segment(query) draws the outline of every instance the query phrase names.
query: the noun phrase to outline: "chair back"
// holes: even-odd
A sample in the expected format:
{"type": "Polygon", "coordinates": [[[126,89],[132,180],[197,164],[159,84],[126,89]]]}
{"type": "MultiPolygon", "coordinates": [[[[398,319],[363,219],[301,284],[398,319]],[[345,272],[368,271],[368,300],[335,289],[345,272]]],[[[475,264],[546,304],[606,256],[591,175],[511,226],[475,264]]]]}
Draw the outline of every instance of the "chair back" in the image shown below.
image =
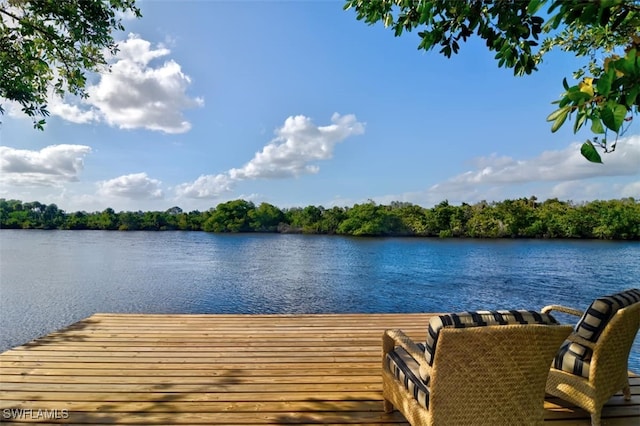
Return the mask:
{"type": "Polygon", "coordinates": [[[559,346],[572,330],[572,326],[530,324],[526,325],[509,325],[463,328],[449,328],[441,330],[438,343],[438,349],[434,358],[430,383],[430,411],[434,424],[484,424],[489,425],[542,424],[545,387],[550,364],[559,346]]]}
{"type": "Polygon", "coordinates": [[[629,306],[618,310],[603,331],[595,345],[592,356],[589,380],[598,388],[607,388],[611,386],[615,386],[626,378],[628,374],[628,359],[636,335],[640,327],[640,301],[629,306]]]}
{"type": "Polygon", "coordinates": [[[599,297],[592,302],[576,325],[575,332],[577,335],[592,342],[597,342],[604,329],[619,309],[623,309],[636,303],[640,302],[640,289],[633,288],[621,292],[606,296],[599,297]]]}

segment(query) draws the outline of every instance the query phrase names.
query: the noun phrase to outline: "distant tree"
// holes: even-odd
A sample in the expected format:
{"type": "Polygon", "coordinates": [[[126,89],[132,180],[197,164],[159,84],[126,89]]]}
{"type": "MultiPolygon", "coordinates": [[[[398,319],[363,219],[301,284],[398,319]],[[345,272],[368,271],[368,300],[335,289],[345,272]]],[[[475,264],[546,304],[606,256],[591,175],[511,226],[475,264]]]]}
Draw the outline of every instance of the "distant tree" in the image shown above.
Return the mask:
{"type": "Polygon", "coordinates": [[[467,235],[474,238],[498,238],[507,236],[507,235],[503,221],[499,217],[494,204],[489,204],[484,201],[473,206],[473,213],[467,224],[467,235]]]}
{"type": "Polygon", "coordinates": [[[87,222],[87,226],[89,229],[102,230],[114,230],[118,229],[119,225],[119,220],[118,215],[112,208],[108,208],[101,212],[89,215],[87,222]]]}
{"type": "Polygon", "coordinates": [[[250,225],[253,230],[259,232],[276,232],[280,223],[284,222],[285,215],[280,209],[268,203],[263,202],[256,208],[248,213],[251,221],[250,225]]]}
{"type": "Polygon", "coordinates": [[[308,207],[291,209],[287,212],[287,216],[292,231],[307,233],[318,233],[322,226],[321,222],[324,210],[324,208],[316,206],[306,206],[308,207]]]}
{"type": "Polygon", "coordinates": [[[452,220],[456,212],[456,207],[449,204],[448,200],[444,200],[437,205],[432,209],[433,215],[432,217],[433,221],[431,228],[435,231],[437,236],[444,237],[453,237],[452,220]]]}
{"type": "Polygon", "coordinates": [[[61,229],[78,230],[83,230],[88,229],[88,214],[82,211],[80,212],[74,212],[67,216],[65,223],[61,229]]]}
{"type": "Polygon", "coordinates": [[[550,238],[565,238],[571,235],[571,231],[566,220],[568,213],[572,207],[570,203],[553,198],[545,201],[536,209],[536,216],[531,226],[537,237],[550,238]]]}
{"type": "Polygon", "coordinates": [[[313,206],[282,211],[271,204],[263,203],[258,207],[246,200],[236,200],[220,204],[214,209],[173,214],[158,211],[116,212],[110,208],[94,213],[78,212],[67,214],[54,204],[46,205],[36,201],[24,203],[20,201],[0,199],[0,229],[59,229],[136,230],[161,231],[178,229],[183,230],[217,232],[303,232],[317,234],[334,234],[358,236],[405,236],[493,238],[585,238],[627,240],[640,240],[640,202],[632,198],[617,200],[584,202],[579,204],[550,198],[540,204],[535,197],[489,203],[482,201],[473,205],[452,205],[446,200],[429,209],[407,203],[393,202],[389,205],[379,205],[372,201],[348,208],[334,207],[330,209],[313,206]]]}
{"type": "Polygon", "coordinates": [[[166,210],[165,213],[171,215],[177,215],[184,212],[183,211],[180,207],[178,207],[177,205],[166,210]]]}
{"type": "MultiPolygon", "coordinates": [[[[106,69],[106,53],[115,54],[117,46],[113,38],[113,33],[124,29],[120,14],[131,13],[137,17],[142,16],[132,0],[0,0],[0,90],[0,97],[20,104],[23,112],[32,117],[36,128],[43,129],[48,114],[47,101],[52,92],[61,96],[67,93],[86,98],[86,74],[106,69]]],[[[0,104],[0,115],[5,112],[0,104]]]]}
{"type": "Polygon", "coordinates": [[[118,215],[119,217],[119,224],[118,229],[124,231],[131,231],[138,230],[142,229],[143,213],[141,212],[122,212],[118,215]]]}
{"type": "Polygon", "coordinates": [[[355,9],[357,19],[370,24],[382,22],[393,30],[396,36],[416,29],[420,38],[419,49],[430,50],[438,47],[440,53],[448,57],[459,52],[463,42],[475,35],[484,40],[488,49],[496,53],[495,58],[499,66],[513,69],[515,75],[529,74],[536,70],[544,55],[556,47],[578,57],[588,57],[587,63],[574,73],[575,78],[582,79],[577,85],[569,85],[565,79],[563,83],[565,92],[557,102],[559,108],[547,117],[554,132],[562,126],[568,117],[574,119],[574,132],[590,123],[591,131],[597,136],[582,145],[581,152],[591,162],[603,162],[596,146],[606,152],[615,150],[617,139],[628,129],[628,121],[640,111],[640,4],[633,0],[524,0],[520,1],[404,0],[346,0],[344,9],[355,9]],[[613,138],[608,138],[608,133],[613,133],[613,138]]]}
{"type": "Polygon", "coordinates": [[[202,224],[205,219],[203,213],[196,210],[186,213],[182,213],[178,215],[178,229],[182,230],[197,231],[202,230],[202,224]]]}
{"type": "Polygon", "coordinates": [[[211,232],[248,232],[252,231],[250,224],[250,212],[255,209],[255,205],[251,202],[243,200],[235,200],[219,204],[211,213],[209,217],[203,224],[203,230],[211,232]]]}
{"type": "Polygon", "coordinates": [[[331,235],[336,233],[340,225],[346,218],[346,213],[344,208],[335,206],[330,209],[323,210],[320,225],[320,233],[327,234],[331,235]]]}
{"type": "Polygon", "coordinates": [[[65,219],[65,214],[63,210],[60,210],[56,204],[48,204],[42,213],[42,227],[46,229],[58,229],[64,223],[65,219]]]}
{"type": "Polygon", "coordinates": [[[346,212],[346,218],[340,225],[336,231],[340,234],[359,236],[375,236],[396,235],[405,233],[405,229],[399,217],[389,209],[378,205],[373,202],[369,202],[364,204],[357,204],[346,212]]]}
{"type": "Polygon", "coordinates": [[[498,216],[503,223],[506,236],[513,237],[524,237],[528,236],[527,231],[535,220],[535,209],[527,198],[521,198],[516,200],[505,200],[496,204],[496,209],[498,216]]]}
{"type": "Polygon", "coordinates": [[[428,228],[428,224],[430,220],[431,211],[420,206],[411,204],[406,204],[406,203],[396,208],[396,213],[404,225],[412,235],[423,236],[429,236],[428,228]]]}

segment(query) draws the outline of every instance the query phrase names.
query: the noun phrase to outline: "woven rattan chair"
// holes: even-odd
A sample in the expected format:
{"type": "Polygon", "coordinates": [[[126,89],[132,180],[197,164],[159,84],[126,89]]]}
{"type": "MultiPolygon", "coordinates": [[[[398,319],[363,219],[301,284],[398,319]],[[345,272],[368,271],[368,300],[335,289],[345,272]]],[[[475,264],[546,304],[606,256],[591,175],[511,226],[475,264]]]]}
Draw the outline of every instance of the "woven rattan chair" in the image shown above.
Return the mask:
{"type": "Polygon", "coordinates": [[[640,326],[640,291],[635,289],[597,299],[586,312],[555,305],[545,307],[542,311],[546,313],[554,310],[582,317],[556,357],[548,377],[546,392],[552,395],[579,406],[591,414],[592,426],[599,426],[603,405],[616,393],[622,390],[626,401],[630,400],[631,396],[628,378],[628,358],[635,337],[640,326]]]}
{"type": "MultiPolygon", "coordinates": [[[[468,324],[441,328],[437,333],[437,350],[429,351],[429,336],[426,344],[416,344],[400,330],[386,330],[383,336],[383,386],[384,410],[390,414],[396,407],[412,425],[486,425],[491,426],[510,425],[539,425],[543,423],[545,387],[549,366],[559,346],[572,330],[571,326],[534,324],[510,324],[478,326],[468,324]]],[[[428,335],[434,338],[431,319],[428,335]]]]}

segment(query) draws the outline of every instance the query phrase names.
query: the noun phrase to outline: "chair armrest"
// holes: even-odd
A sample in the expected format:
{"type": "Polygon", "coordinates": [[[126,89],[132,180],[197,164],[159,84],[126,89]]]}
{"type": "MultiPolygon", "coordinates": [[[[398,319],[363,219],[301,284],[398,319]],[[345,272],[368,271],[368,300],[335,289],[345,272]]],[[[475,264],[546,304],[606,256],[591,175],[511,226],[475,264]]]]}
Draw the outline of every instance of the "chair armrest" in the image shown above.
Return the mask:
{"type": "Polygon", "coordinates": [[[559,305],[549,305],[542,308],[541,312],[544,313],[548,313],[553,310],[560,312],[577,316],[581,317],[583,314],[583,312],[577,309],[575,309],[559,305]]]}
{"type": "Polygon", "coordinates": [[[424,353],[405,333],[398,329],[385,330],[383,337],[383,358],[397,346],[402,348],[412,357],[417,361],[420,366],[426,365],[424,353]]]}

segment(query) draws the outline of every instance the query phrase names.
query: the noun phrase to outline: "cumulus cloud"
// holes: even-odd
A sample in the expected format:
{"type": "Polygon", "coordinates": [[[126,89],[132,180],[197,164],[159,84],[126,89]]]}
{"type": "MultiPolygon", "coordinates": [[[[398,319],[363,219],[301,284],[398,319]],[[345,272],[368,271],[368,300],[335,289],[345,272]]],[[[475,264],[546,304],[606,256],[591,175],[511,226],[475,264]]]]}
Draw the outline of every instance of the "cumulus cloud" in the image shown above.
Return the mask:
{"type": "Polygon", "coordinates": [[[635,135],[618,141],[618,151],[604,156],[604,164],[596,164],[587,162],[581,155],[579,151],[579,143],[570,144],[566,149],[558,151],[547,151],[534,158],[526,160],[518,160],[508,157],[493,156],[480,158],[475,160],[475,169],[453,177],[445,182],[435,185],[430,189],[436,191],[450,190],[454,191],[465,190],[480,185],[507,185],[545,181],[570,181],[598,177],[635,175],[640,173],[640,135],[635,135]]]}
{"type": "Polygon", "coordinates": [[[175,189],[178,196],[184,196],[190,198],[214,198],[226,192],[231,192],[234,182],[227,174],[220,174],[216,175],[203,175],[197,178],[194,182],[182,184],[175,189]]]}
{"type": "Polygon", "coordinates": [[[182,184],[176,188],[177,195],[192,198],[204,198],[215,197],[232,189],[235,183],[245,180],[297,177],[301,175],[318,173],[319,167],[316,162],[332,158],[335,146],[350,136],[362,134],[364,130],[364,124],[357,121],[356,116],[351,114],[342,116],[335,112],[331,118],[332,124],[325,126],[316,126],[309,117],[301,115],[287,118],[283,126],[275,131],[276,137],[271,141],[247,163],[239,168],[233,168],[224,173],[213,175],[203,175],[191,183],[182,184]]]}
{"type": "Polygon", "coordinates": [[[91,147],[82,145],[59,144],[46,147],[38,151],[17,149],[0,145],[0,182],[8,185],[31,186],[59,186],[63,183],[77,181],[78,175],[84,168],[84,157],[91,152],[91,147]]]}
{"type": "Polygon", "coordinates": [[[125,175],[106,181],[98,182],[98,194],[107,197],[120,197],[138,200],[143,199],[158,199],[163,197],[163,193],[160,187],[162,182],[148,177],[146,173],[136,173],[134,174],[125,175]]]}
{"type": "MultiPolygon", "coordinates": [[[[640,134],[620,139],[615,153],[603,155],[604,164],[590,163],[581,156],[578,143],[571,144],[564,149],[544,152],[537,156],[529,159],[517,159],[505,156],[494,155],[472,159],[473,169],[454,176],[420,191],[381,195],[372,198],[378,203],[387,204],[393,201],[405,201],[427,206],[432,206],[444,200],[454,203],[504,200],[510,198],[526,197],[534,195],[541,199],[555,198],[577,201],[631,197],[640,198],[640,182],[633,180],[633,176],[640,176],[640,134]]],[[[338,204],[343,201],[338,199],[338,204]]]]}
{"type": "Polygon", "coordinates": [[[169,55],[170,50],[162,46],[153,47],[151,43],[134,34],[130,34],[127,39],[119,44],[119,51],[110,61],[111,70],[100,74],[98,82],[87,87],[88,99],[71,101],[52,96],[49,107],[51,114],[76,123],[105,122],[110,125],[124,129],[142,128],[174,134],[187,132],[191,127],[191,123],[182,115],[185,109],[201,106],[205,103],[202,98],[193,98],[186,94],[192,80],[182,70],[180,65],[170,58],[157,66],[156,61],[169,55]]]}

